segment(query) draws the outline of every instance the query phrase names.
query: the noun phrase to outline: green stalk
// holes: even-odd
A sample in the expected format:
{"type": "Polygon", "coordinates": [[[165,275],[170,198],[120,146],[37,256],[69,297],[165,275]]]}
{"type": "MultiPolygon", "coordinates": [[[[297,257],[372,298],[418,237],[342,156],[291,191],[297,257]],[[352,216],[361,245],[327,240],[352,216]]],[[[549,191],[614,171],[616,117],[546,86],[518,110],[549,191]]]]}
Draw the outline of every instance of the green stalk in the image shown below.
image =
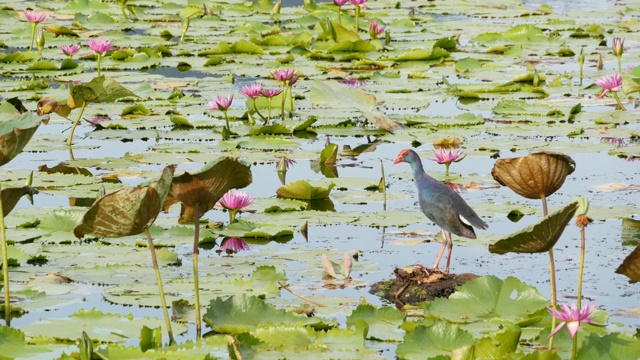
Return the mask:
{"type": "Polygon", "coordinates": [[[193,266],[194,288],[195,315],[196,317],[196,337],[198,340],[201,336],[202,328],[201,322],[199,288],[199,274],[198,270],[199,244],[199,239],[200,225],[199,220],[200,216],[199,211],[199,204],[195,203],[195,222],[194,235],[193,258],[193,266]]]}
{"type": "Polygon", "coordinates": [[[355,9],[356,19],[355,28],[356,34],[359,30],[359,22],[360,10],[360,6],[357,6],[357,4],[355,9]]]}
{"type": "MultiPolygon", "coordinates": [[[[549,255],[550,277],[550,283],[551,303],[552,307],[556,308],[557,303],[556,296],[556,287],[555,266],[553,250],[552,248],[548,250],[549,255]]],[[[548,217],[548,211],[546,197],[541,197],[543,208],[543,217],[548,217]]],[[[551,350],[553,346],[553,341],[554,337],[549,338],[548,349],[551,350]]],[[[553,330],[556,326],[556,318],[552,316],[552,323],[551,327],[553,330]]]]}
{"type": "Polygon", "coordinates": [[[155,248],[150,234],[148,228],[144,230],[148,241],[148,245],[151,252],[152,261],[159,290],[161,303],[169,337],[170,344],[174,344],[174,339],[170,319],[169,314],[167,308],[165,296],[162,283],[161,276],[158,265],[155,248]]]}
{"type": "Polygon", "coordinates": [[[36,29],[37,23],[33,22],[31,24],[32,29],[32,33],[30,45],[29,50],[31,51],[33,48],[34,43],[36,34],[36,29]]]}
{"type": "Polygon", "coordinates": [[[231,224],[235,222],[235,220],[238,210],[230,209],[229,210],[230,223],[229,221],[230,225],[231,224]]]}
{"type": "MultiPolygon", "coordinates": [[[[581,246],[580,261],[578,278],[577,297],[577,305],[578,309],[581,309],[582,289],[585,258],[586,241],[585,238],[585,226],[582,224],[580,224],[580,220],[577,220],[580,228],[581,242],[581,246]]],[[[577,336],[573,337],[572,359],[576,359],[577,349],[577,336]]]]}
{"type": "MultiPolygon", "coordinates": [[[[6,235],[6,230],[4,220],[4,216],[2,200],[0,195],[0,231],[1,235],[2,257],[2,270],[3,276],[4,298],[5,322],[5,326],[10,326],[10,300],[9,283],[8,260],[8,249],[6,235]]],[[[0,189],[0,193],[1,195],[1,187],[0,189]]]]}
{"type": "Polygon", "coordinates": [[[263,121],[266,121],[266,119],[259,111],[256,105],[256,100],[255,98],[251,98],[253,103],[253,107],[256,112],[256,114],[258,114],[263,121]]]}
{"type": "Polygon", "coordinates": [[[69,137],[67,141],[67,145],[70,146],[72,145],[72,141],[74,133],[75,130],[80,121],[84,111],[88,103],[87,101],[84,101],[79,114],[72,127],[70,133],[69,137]]]}
{"type": "Polygon", "coordinates": [[[272,97],[269,97],[268,100],[268,113],[267,122],[269,122],[271,118],[272,104],[272,97]]]}
{"type": "Polygon", "coordinates": [[[341,6],[337,6],[338,19],[338,23],[341,25],[341,6]]]}
{"type": "Polygon", "coordinates": [[[294,99],[292,90],[292,86],[290,85],[288,85],[289,94],[290,106],[290,112],[293,113],[294,109],[294,99]]]}
{"type": "Polygon", "coordinates": [[[618,73],[622,73],[621,62],[621,56],[617,56],[618,64],[618,73]]]}
{"type": "Polygon", "coordinates": [[[285,117],[285,102],[288,88],[287,86],[283,86],[284,89],[282,93],[281,92],[282,97],[281,104],[281,112],[282,120],[284,123],[285,117]]]}
{"type": "Polygon", "coordinates": [[[97,61],[97,68],[98,78],[101,74],[101,68],[100,70],[101,63],[101,59],[102,55],[101,53],[97,53],[98,58],[97,61]]]}
{"type": "Polygon", "coordinates": [[[614,92],[612,91],[613,94],[616,101],[617,101],[618,107],[620,110],[625,111],[626,111],[626,109],[622,104],[618,96],[617,92],[614,92]]]}
{"type": "Polygon", "coordinates": [[[223,111],[225,118],[226,126],[230,133],[230,129],[228,117],[227,110],[225,110],[223,111]]]}

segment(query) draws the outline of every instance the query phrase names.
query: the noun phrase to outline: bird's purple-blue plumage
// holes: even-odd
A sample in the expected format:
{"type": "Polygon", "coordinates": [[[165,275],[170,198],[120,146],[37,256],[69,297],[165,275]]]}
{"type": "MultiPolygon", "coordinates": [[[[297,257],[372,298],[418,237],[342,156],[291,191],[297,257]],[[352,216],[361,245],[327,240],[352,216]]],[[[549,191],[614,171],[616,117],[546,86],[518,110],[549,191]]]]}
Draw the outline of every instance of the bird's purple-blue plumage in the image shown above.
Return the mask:
{"type": "Polygon", "coordinates": [[[412,169],[415,182],[417,188],[420,207],[427,218],[446,231],[456,235],[474,239],[476,238],[474,227],[482,229],[486,229],[487,225],[464,200],[458,193],[445,184],[426,174],[420,158],[413,150],[407,149],[400,153],[394,162],[397,163],[403,161],[409,163],[412,169]]]}

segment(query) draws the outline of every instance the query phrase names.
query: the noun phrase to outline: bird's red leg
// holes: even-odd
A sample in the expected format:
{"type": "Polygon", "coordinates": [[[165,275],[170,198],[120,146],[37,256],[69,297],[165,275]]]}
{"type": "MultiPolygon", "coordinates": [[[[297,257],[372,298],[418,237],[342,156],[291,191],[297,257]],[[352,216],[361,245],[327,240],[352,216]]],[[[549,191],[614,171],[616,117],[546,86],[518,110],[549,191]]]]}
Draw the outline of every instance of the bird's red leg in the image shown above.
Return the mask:
{"type": "Polygon", "coordinates": [[[434,264],[432,268],[434,269],[438,269],[439,263],[444,253],[446,245],[447,245],[448,241],[447,237],[445,233],[444,229],[441,228],[441,232],[443,239],[442,247],[441,248],[434,264]]]}
{"type": "Polygon", "coordinates": [[[446,267],[445,273],[449,273],[450,263],[452,255],[452,239],[450,231],[448,234],[448,239],[447,243],[448,251],[446,267]]]}

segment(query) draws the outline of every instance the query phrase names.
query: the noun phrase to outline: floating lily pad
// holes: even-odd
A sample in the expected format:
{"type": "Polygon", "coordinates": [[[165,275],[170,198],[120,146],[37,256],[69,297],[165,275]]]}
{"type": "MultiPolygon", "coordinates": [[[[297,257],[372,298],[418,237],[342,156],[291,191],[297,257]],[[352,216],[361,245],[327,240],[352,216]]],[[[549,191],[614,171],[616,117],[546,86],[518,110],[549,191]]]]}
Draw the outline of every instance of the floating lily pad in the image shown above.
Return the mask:
{"type": "Polygon", "coordinates": [[[247,297],[249,296],[233,296],[226,299],[218,298],[211,301],[203,320],[214,329],[213,330],[220,333],[237,334],[250,331],[260,324],[305,324],[305,325],[326,327],[331,325],[325,323],[320,319],[294,314],[281,309],[277,309],[255,296],[247,297]]]}
{"type": "MultiPolygon", "coordinates": [[[[95,308],[90,310],[81,309],[65,318],[53,318],[43,319],[30,325],[24,326],[20,329],[26,334],[33,337],[38,336],[46,336],[51,335],[50,330],[52,326],[57,329],[53,337],[65,341],[75,341],[81,338],[83,331],[87,333],[91,339],[106,342],[121,343],[131,339],[139,339],[141,326],[156,327],[164,327],[164,323],[161,319],[147,318],[137,318],[130,314],[124,316],[116,314],[104,313],[95,308]]],[[[187,331],[186,326],[178,323],[172,323],[173,331],[178,334],[187,331]]],[[[166,329],[162,330],[166,335],[166,329]]]]}
{"type": "Polygon", "coordinates": [[[500,319],[515,323],[529,318],[533,314],[547,306],[547,300],[534,287],[525,284],[512,276],[502,280],[494,276],[485,276],[466,283],[459,288],[448,299],[438,298],[429,304],[429,314],[456,323],[465,323],[480,322],[492,318],[500,319]],[[469,301],[477,305],[473,307],[468,307],[469,301]]]}

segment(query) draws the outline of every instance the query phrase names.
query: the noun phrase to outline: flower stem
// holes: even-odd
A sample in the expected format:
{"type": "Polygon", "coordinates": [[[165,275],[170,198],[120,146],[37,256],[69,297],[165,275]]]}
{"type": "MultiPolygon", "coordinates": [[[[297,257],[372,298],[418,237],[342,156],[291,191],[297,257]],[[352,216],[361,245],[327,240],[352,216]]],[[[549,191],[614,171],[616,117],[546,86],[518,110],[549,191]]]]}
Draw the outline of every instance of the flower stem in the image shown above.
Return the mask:
{"type": "Polygon", "coordinates": [[[170,344],[174,344],[174,340],[170,319],[167,308],[165,296],[162,283],[161,276],[158,265],[157,260],[155,248],[148,228],[144,230],[148,241],[148,245],[151,252],[152,261],[155,273],[160,295],[161,304],[167,328],[170,344]]]}
{"type": "Polygon", "coordinates": [[[2,200],[0,195],[0,228],[1,236],[2,258],[2,271],[3,277],[4,299],[5,321],[5,326],[10,326],[10,298],[9,281],[8,258],[8,249],[6,235],[6,230],[4,222],[4,214],[2,200]]]}
{"type": "Polygon", "coordinates": [[[356,17],[355,28],[356,34],[359,30],[359,22],[360,10],[360,6],[358,6],[356,5],[355,11],[356,17]]]}
{"type": "MultiPolygon", "coordinates": [[[[578,309],[581,309],[582,289],[583,277],[585,258],[586,241],[585,238],[585,227],[580,225],[581,245],[580,261],[578,278],[577,295],[577,305],[578,309]]],[[[577,336],[573,337],[572,352],[572,360],[576,359],[577,349],[577,336]]]]}
{"type": "Polygon", "coordinates": [[[33,22],[31,23],[32,33],[31,40],[29,50],[32,50],[33,48],[34,43],[36,34],[36,29],[37,23],[33,22]]]}
{"type": "Polygon", "coordinates": [[[199,204],[195,203],[195,220],[193,254],[193,267],[194,289],[194,296],[196,324],[196,337],[198,340],[201,336],[202,328],[200,311],[199,282],[198,260],[199,254],[199,240],[200,224],[199,220],[200,216],[199,211],[199,204]]]}
{"type": "Polygon", "coordinates": [[[282,87],[284,88],[283,92],[281,94],[282,97],[281,102],[281,114],[282,120],[284,123],[285,117],[285,103],[288,87],[286,86],[282,87]]]}
{"type": "Polygon", "coordinates": [[[253,107],[257,115],[258,114],[262,120],[266,122],[266,118],[260,113],[256,105],[256,99],[254,98],[250,98],[252,99],[253,107]]]}
{"type": "Polygon", "coordinates": [[[84,111],[88,103],[87,101],[84,101],[79,114],[72,127],[70,133],[69,137],[67,141],[67,145],[70,146],[72,145],[72,141],[75,130],[80,121],[84,111]]]}
{"type": "Polygon", "coordinates": [[[235,222],[235,220],[238,210],[229,209],[229,214],[230,220],[229,224],[231,224],[235,222]]]}
{"type": "Polygon", "coordinates": [[[272,97],[269,97],[268,100],[268,112],[267,123],[269,122],[271,118],[272,104],[272,97]]]}
{"type": "Polygon", "coordinates": [[[227,110],[226,110],[222,113],[224,113],[225,119],[227,130],[231,131],[230,130],[230,129],[228,117],[227,110]]]}
{"type": "Polygon", "coordinates": [[[292,90],[292,86],[290,84],[288,87],[289,92],[290,108],[290,112],[293,113],[294,109],[294,99],[292,90]]]}
{"type": "Polygon", "coordinates": [[[621,56],[619,56],[617,57],[618,63],[618,73],[622,74],[620,73],[622,73],[621,62],[621,56]]]}
{"type": "Polygon", "coordinates": [[[341,25],[341,6],[337,6],[338,19],[338,23],[341,25]]]}
{"type": "Polygon", "coordinates": [[[616,101],[617,101],[618,107],[620,110],[625,111],[626,111],[626,109],[621,102],[618,96],[617,92],[612,92],[616,101]]]}
{"type": "Polygon", "coordinates": [[[101,74],[101,68],[100,70],[101,63],[101,59],[102,55],[101,53],[97,53],[98,58],[97,61],[97,68],[98,78],[101,74]]]}

